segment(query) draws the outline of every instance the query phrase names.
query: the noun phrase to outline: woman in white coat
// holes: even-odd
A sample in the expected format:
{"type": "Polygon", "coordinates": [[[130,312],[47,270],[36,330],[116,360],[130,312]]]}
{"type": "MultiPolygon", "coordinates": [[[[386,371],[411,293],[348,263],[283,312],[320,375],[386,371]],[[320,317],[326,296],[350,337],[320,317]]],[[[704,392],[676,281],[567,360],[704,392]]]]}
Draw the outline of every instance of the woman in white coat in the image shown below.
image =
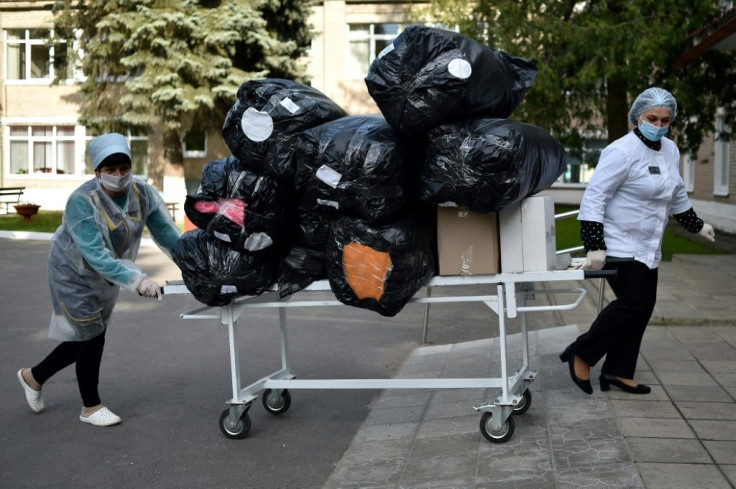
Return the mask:
{"type": "Polygon", "coordinates": [[[676,116],[677,105],[674,97],[664,89],[653,87],[642,92],[633,103],[629,115],[634,130],[606,147],[601,155],[593,176],[585,191],[578,216],[583,244],[587,252],[587,269],[617,269],[617,277],[607,279],[616,298],[602,310],[589,329],[568,346],[560,356],[561,361],[568,363],[571,379],[584,392],[591,395],[590,368],[606,357],[601,369],[600,388],[605,392],[613,385],[629,393],[648,394],[651,388],[633,379],[642,338],[655,304],[662,238],[670,215],[690,232],[699,234],[713,242],[715,238],[713,227],[698,218],[693,208],[678,170],[680,157],[679,150],[673,141],[664,137],[676,116]]]}
{"type": "Polygon", "coordinates": [[[148,227],[155,242],[167,253],[178,241],[180,233],[158,192],[145,181],[133,178],[131,168],[131,152],[124,135],[113,133],[95,137],[88,146],[96,177],[84,183],[72,193],[66,204],[62,224],[53,236],[49,256],[48,268],[53,310],[48,336],[62,342],[36,366],[19,370],[17,374],[30,408],[38,414],[44,407],[41,386],[57,372],[72,364],[76,364],[77,381],[83,404],[80,420],[96,426],[111,426],[122,420],[101,403],[98,391],[98,380],[107,327],[121,287],[146,297],[160,298],[160,287],[134,264],[141,240],[144,227],[148,227]]]}

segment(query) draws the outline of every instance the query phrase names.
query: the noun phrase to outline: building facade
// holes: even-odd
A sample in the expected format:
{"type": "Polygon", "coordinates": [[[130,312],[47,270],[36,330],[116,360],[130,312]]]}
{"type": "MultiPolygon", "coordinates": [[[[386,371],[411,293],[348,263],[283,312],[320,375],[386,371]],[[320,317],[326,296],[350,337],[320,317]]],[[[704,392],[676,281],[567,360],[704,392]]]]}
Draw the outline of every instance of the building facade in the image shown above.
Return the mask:
{"type": "MultiPolygon", "coordinates": [[[[92,176],[92,171],[85,155],[90,136],[77,122],[79,102],[75,73],[68,73],[65,83],[50,85],[55,75],[51,61],[53,52],[44,44],[52,33],[51,0],[3,0],[0,6],[0,187],[25,187],[24,200],[41,204],[44,209],[63,209],[66,199],[73,189],[92,176]]],[[[368,93],[364,81],[371,62],[401,30],[410,6],[421,5],[402,1],[324,0],[315,4],[310,21],[317,34],[310,51],[308,71],[313,85],[353,115],[377,113],[378,109],[368,93]]],[[[229,151],[219,134],[208,134],[205,138],[185,142],[183,167],[169,165],[163,157],[161,133],[154,131],[151,135],[127,134],[134,156],[134,172],[150,181],[162,194],[165,201],[182,205],[186,194],[196,192],[202,168],[208,161],[229,155],[229,151]]],[[[730,142],[709,138],[694,157],[684,156],[682,169],[697,212],[719,229],[734,233],[736,229],[736,151],[731,151],[730,142]]],[[[582,161],[573,161],[569,170],[550,191],[558,202],[577,204],[590,174],[583,157],[582,161]]],[[[717,49],[730,48],[727,40],[700,48],[717,49]]],[[[599,134],[590,150],[593,155],[605,141],[599,134]]],[[[183,212],[178,212],[177,219],[183,219],[183,212]]]]}

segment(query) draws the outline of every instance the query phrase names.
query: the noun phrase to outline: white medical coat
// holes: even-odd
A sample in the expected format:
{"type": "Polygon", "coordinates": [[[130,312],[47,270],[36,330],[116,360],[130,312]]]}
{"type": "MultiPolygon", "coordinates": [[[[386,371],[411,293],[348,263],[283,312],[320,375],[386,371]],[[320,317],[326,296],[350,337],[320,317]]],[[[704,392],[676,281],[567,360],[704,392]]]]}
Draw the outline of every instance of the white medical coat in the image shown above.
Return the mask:
{"type": "Polygon", "coordinates": [[[692,207],[679,171],[679,151],[674,142],[667,138],[662,138],[659,152],[649,148],[631,131],[609,145],[603,150],[593,176],[584,193],[577,219],[603,223],[607,256],[623,258],[633,258],[651,269],[657,268],[661,260],[661,241],[670,215],[684,212],[692,207]]]}

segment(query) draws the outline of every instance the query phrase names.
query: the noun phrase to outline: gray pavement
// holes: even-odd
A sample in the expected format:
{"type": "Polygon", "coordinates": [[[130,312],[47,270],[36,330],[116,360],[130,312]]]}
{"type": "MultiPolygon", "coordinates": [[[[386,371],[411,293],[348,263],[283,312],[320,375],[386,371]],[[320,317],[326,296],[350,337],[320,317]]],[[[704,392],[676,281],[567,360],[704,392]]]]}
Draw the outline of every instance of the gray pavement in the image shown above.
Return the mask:
{"type": "MultiPolygon", "coordinates": [[[[589,325],[597,312],[598,279],[579,283],[590,292],[579,308],[569,311],[530,314],[530,363],[539,373],[531,385],[532,405],[526,413],[514,417],[515,433],[507,443],[491,444],[479,432],[480,416],[470,408],[495,399],[497,392],[460,389],[360,391],[298,391],[287,414],[276,417],[264,414],[261,405],[252,409],[253,429],[246,440],[228,440],[218,432],[216,418],[229,396],[226,339],[220,331],[179,319],[177,314],[198,305],[190,298],[168,298],[157,306],[130,298],[121,303],[119,333],[107,341],[103,395],[118,403],[110,406],[125,418],[121,426],[103,432],[75,421],[78,400],[71,371],[49,385],[49,411],[34,416],[24,404],[14,370],[43,356],[51,346],[36,318],[48,316],[48,295],[43,266],[23,260],[45,260],[43,243],[0,239],[0,292],[3,296],[0,337],[0,399],[4,407],[0,433],[0,488],[48,487],[315,488],[565,488],[569,487],[736,488],[736,302],[733,291],[736,248],[728,255],[680,256],[661,265],[658,305],[644,339],[636,379],[652,386],[652,394],[640,397],[614,390],[601,394],[593,370],[594,395],[586,396],[570,382],[566,367],[557,357],[562,348],[589,325]]],[[[294,317],[292,345],[308,344],[304,352],[296,351],[297,373],[306,378],[359,377],[474,377],[499,375],[498,337],[484,325],[487,315],[468,306],[459,309],[432,307],[428,345],[419,345],[422,310],[409,305],[397,318],[387,319],[351,307],[294,317]]],[[[160,280],[176,278],[177,270],[157,252],[144,248],[139,263],[160,280]]],[[[260,353],[262,337],[273,338],[274,322],[255,316],[256,342],[241,362],[265,362],[260,353]]],[[[514,368],[521,339],[516,323],[510,321],[509,368],[514,368]]]]}

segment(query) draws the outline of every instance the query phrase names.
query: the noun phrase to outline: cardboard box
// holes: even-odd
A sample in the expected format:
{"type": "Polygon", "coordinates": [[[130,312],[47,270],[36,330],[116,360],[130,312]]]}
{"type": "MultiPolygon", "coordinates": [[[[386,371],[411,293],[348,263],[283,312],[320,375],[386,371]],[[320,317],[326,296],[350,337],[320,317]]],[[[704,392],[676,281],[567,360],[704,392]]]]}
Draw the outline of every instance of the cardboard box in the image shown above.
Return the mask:
{"type": "Polygon", "coordinates": [[[499,212],[499,221],[501,261],[501,272],[506,273],[513,273],[554,270],[556,266],[556,247],[554,202],[551,196],[532,196],[508,207],[499,212]]]}
{"type": "Polygon", "coordinates": [[[439,275],[480,275],[495,274],[499,272],[500,268],[498,222],[497,214],[479,214],[460,207],[437,207],[437,234],[439,275]]]}

